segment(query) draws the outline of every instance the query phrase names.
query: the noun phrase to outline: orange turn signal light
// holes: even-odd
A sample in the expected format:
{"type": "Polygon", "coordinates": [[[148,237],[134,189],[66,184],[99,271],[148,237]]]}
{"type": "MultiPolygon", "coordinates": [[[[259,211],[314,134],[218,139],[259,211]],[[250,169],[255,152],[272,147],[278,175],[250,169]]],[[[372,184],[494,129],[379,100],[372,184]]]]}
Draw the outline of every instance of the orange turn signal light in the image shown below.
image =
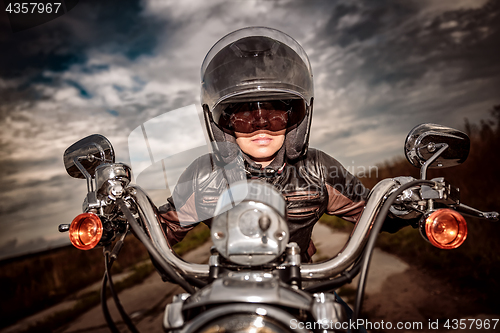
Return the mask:
{"type": "Polygon", "coordinates": [[[451,209],[441,209],[431,213],[425,220],[425,232],[430,243],[439,248],[444,249],[451,249],[458,248],[465,240],[467,236],[467,225],[464,217],[457,212],[451,209]]]}
{"type": "Polygon", "coordinates": [[[92,213],[84,213],[77,216],[72,222],[69,229],[69,237],[72,245],[79,249],[84,250],[89,250],[93,248],[98,244],[101,239],[103,232],[103,226],[101,221],[98,216],[92,213]]]}

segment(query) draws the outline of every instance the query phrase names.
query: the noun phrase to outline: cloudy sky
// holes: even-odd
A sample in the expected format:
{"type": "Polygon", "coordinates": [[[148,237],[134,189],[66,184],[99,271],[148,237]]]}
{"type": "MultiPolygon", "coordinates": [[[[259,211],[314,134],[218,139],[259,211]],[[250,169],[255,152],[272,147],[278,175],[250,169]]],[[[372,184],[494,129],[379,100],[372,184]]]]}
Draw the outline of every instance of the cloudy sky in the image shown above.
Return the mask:
{"type": "MultiPolygon", "coordinates": [[[[80,211],[86,191],[85,181],[72,179],[65,172],[62,160],[64,150],[80,138],[97,132],[109,138],[115,148],[117,161],[130,163],[128,137],[138,126],[169,111],[199,103],[199,72],[204,56],[215,42],[229,32],[248,26],[266,26],[282,30],[297,40],[309,55],[315,79],[315,106],[310,145],[333,155],[347,167],[370,166],[402,154],[403,142],[408,131],[419,123],[430,122],[461,128],[466,116],[472,123],[489,117],[488,110],[500,101],[500,34],[500,2],[483,0],[373,1],[348,0],[342,1],[207,1],[187,0],[101,1],[81,1],[68,13],[48,23],[13,34],[4,11],[0,13],[0,199],[0,258],[56,246],[67,242],[67,234],[57,233],[57,224],[70,222],[80,211]]],[[[183,138],[176,146],[190,141],[183,138]]]]}

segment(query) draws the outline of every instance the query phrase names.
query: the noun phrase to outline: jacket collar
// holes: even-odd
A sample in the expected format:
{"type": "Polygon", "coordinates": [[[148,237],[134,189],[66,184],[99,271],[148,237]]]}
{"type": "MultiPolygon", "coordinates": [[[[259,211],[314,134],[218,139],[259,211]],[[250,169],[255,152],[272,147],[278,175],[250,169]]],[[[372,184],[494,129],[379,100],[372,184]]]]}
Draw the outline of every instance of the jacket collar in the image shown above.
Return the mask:
{"type": "Polygon", "coordinates": [[[285,165],[285,155],[286,149],[284,144],[277,153],[275,158],[269,165],[262,169],[262,165],[252,160],[247,154],[243,153],[242,154],[245,161],[245,169],[247,173],[253,176],[257,176],[262,175],[270,176],[281,173],[285,165]]]}

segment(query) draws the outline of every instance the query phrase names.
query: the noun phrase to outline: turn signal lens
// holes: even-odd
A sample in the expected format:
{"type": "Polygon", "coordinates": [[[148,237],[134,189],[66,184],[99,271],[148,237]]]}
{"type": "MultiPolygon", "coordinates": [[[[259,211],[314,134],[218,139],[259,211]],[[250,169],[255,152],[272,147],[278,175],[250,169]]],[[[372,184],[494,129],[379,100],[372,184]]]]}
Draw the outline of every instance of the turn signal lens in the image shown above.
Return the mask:
{"type": "Polygon", "coordinates": [[[455,211],[450,209],[440,209],[430,214],[425,221],[425,232],[430,242],[435,246],[442,249],[453,249],[459,247],[465,240],[467,236],[467,225],[464,217],[455,211]]]}
{"type": "Polygon", "coordinates": [[[93,248],[98,244],[101,239],[103,232],[103,228],[102,223],[98,216],[92,213],[84,213],[77,216],[72,222],[69,229],[69,237],[72,244],[77,248],[83,250],[89,250],[93,248]]]}

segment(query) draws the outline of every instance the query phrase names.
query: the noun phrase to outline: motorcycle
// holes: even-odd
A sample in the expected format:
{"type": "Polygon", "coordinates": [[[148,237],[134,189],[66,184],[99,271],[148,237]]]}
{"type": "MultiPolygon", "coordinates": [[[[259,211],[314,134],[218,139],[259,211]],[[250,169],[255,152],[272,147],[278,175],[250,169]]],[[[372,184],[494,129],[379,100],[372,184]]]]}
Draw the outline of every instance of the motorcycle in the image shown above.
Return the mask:
{"type": "Polygon", "coordinates": [[[421,216],[418,227],[423,238],[440,249],[453,249],[461,245],[467,237],[467,224],[462,214],[494,221],[498,220],[498,212],[483,212],[460,203],[459,190],[442,178],[427,179],[427,168],[441,168],[454,166],[464,162],[469,154],[470,141],[466,133],[447,127],[434,124],[421,124],[410,131],[405,141],[405,154],[410,163],[420,168],[420,179],[405,177],[382,180],[371,190],[363,212],[344,247],[335,257],[320,263],[302,263],[298,244],[289,241],[286,202],[279,191],[263,181],[241,181],[233,183],[219,196],[210,232],[213,244],[208,264],[192,264],[178,257],[168,242],[161,227],[157,209],[144,190],[131,183],[131,170],[127,165],[115,162],[114,150],[109,141],[101,135],[92,135],[76,142],[63,153],[65,166],[69,176],[87,179],[88,192],[83,205],[83,212],[69,224],[59,225],[59,232],[69,231],[69,238],[74,246],[83,251],[103,245],[105,257],[105,272],[100,293],[103,312],[111,332],[119,332],[107,309],[106,288],[108,283],[119,312],[128,328],[133,332],[137,330],[121,305],[114,290],[110,269],[122,246],[126,235],[131,232],[144,244],[160,274],[168,280],[181,286],[186,292],[175,296],[165,309],[163,327],[166,332],[179,333],[243,332],[344,332],[361,330],[363,321],[360,317],[367,274],[376,238],[388,214],[403,217],[421,216]],[[350,282],[360,273],[354,312],[348,316],[349,310],[333,291],[350,282]]]}

